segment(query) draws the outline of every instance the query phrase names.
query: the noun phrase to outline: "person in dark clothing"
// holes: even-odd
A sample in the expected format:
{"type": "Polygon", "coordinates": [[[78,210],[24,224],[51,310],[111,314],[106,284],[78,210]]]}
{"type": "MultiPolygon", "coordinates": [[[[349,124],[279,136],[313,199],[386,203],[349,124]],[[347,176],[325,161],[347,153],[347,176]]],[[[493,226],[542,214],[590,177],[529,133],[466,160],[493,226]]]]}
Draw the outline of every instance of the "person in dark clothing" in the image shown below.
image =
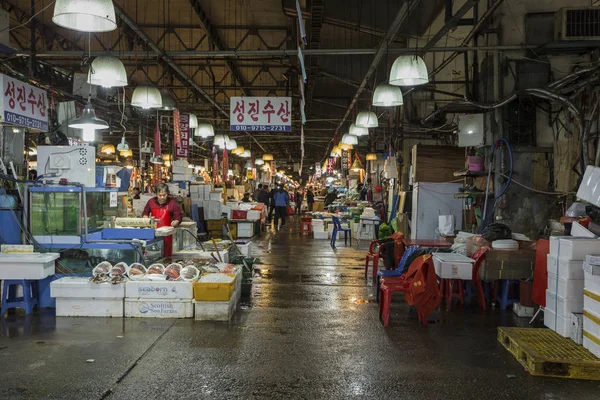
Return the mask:
{"type": "Polygon", "coordinates": [[[294,196],[296,206],[295,207],[295,213],[298,215],[302,214],[301,213],[301,207],[303,199],[303,195],[302,190],[300,187],[298,187],[295,192],[295,198],[294,196]]]}
{"type": "Polygon", "coordinates": [[[253,196],[254,201],[260,202],[259,197],[260,193],[263,189],[263,185],[262,184],[258,184],[257,188],[254,192],[252,198],[253,196]]]}
{"type": "Polygon", "coordinates": [[[246,192],[243,197],[241,201],[246,203],[251,202],[250,195],[250,193],[246,192]]]}
{"type": "Polygon", "coordinates": [[[260,202],[258,203],[262,203],[266,206],[269,207],[270,203],[270,196],[268,192],[267,193],[268,186],[264,185],[260,190],[257,195],[258,196],[256,201],[260,202]]]}
{"type": "Polygon", "coordinates": [[[311,212],[313,211],[314,197],[315,197],[311,187],[309,187],[307,192],[306,195],[307,201],[308,211],[311,212]]]}
{"type": "Polygon", "coordinates": [[[338,195],[337,189],[334,189],[334,190],[326,195],[324,205],[326,207],[330,205],[337,199],[338,195]]]}
{"type": "Polygon", "coordinates": [[[275,207],[275,228],[277,228],[280,217],[282,221],[281,227],[284,227],[286,223],[287,206],[289,202],[290,198],[288,193],[284,190],[283,185],[280,185],[278,189],[274,192],[273,199],[273,203],[275,207]]]}
{"type": "Polygon", "coordinates": [[[133,187],[132,193],[133,199],[139,200],[140,198],[140,189],[136,187],[134,189],[133,187]]]}
{"type": "Polygon", "coordinates": [[[269,207],[268,222],[270,223],[272,220],[275,208],[274,196],[277,190],[274,189],[269,192],[269,207]]]}

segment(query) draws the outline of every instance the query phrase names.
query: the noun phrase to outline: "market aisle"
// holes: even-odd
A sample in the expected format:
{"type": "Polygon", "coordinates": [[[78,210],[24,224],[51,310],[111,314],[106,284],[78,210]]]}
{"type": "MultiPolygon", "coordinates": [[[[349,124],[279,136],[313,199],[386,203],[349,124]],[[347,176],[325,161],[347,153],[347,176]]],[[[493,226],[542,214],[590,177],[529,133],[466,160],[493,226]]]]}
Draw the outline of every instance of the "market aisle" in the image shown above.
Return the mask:
{"type": "Polygon", "coordinates": [[[110,399],[155,398],[225,399],[238,398],[413,398],[417,399],[568,398],[588,399],[597,398],[599,383],[533,378],[496,342],[496,326],[513,324],[512,313],[491,312],[487,315],[460,311],[452,312],[439,323],[425,327],[419,326],[404,304],[395,304],[389,329],[383,329],[377,318],[377,305],[372,302],[372,291],[363,280],[364,250],[340,247],[333,251],[327,242],[298,236],[295,223],[276,233],[267,233],[257,241],[256,253],[262,252],[261,277],[257,278],[252,299],[239,310],[232,324],[187,320],[55,318],[47,315],[33,317],[33,324],[3,325],[0,347],[1,398],[106,398],[110,399]],[[95,359],[95,363],[86,363],[86,359],[95,359]],[[30,333],[22,330],[31,326],[30,333]]]}

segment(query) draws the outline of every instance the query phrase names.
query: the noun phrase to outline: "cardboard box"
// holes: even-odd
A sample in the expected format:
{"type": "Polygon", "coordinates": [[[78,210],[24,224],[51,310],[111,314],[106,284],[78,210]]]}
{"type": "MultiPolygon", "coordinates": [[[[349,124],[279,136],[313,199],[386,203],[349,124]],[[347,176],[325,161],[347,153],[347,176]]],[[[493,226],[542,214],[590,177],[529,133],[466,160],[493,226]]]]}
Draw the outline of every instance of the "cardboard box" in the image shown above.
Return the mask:
{"type": "Polygon", "coordinates": [[[194,314],[193,304],[191,299],[182,300],[180,299],[128,299],[126,298],[124,303],[125,307],[125,317],[159,318],[191,318],[194,314]]]}
{"type": "Polygon", "coordinates": [[[128,281],[125,286],[125,297],[129,298],[148,299],[180,299],[184,300],[193,298],[193,287],[192,282],[174,281],[143,281],[137,280],[135,281],[128,281]]]}
{"type": "Polygon", "coordinates": [[[111,299],[101,298],[97,299],[93,298],[56,298],[56,317],[111,317],[122,318],[124,314],[123,309],[123,298],[115,299],[111,299]]]}
{"type": "Polygon", "coordinates": [[[530,278],[533,274],[535,259],[535,252],[523,250],[505,251],[493,250],[486,253],[486,259],[479,272],[480,278],[486,281],[491,281],[501,279],[510,279],[517,280],[530,278]]]}
{"type": "Polygon", "coordinates": [[[107,282],[103,283],[91,283],[88,277],[63,277],[50,283],[50,296],[56,298],[75,298],[116,299],[125,297],[125,282],[113,284],[107,282]]]}

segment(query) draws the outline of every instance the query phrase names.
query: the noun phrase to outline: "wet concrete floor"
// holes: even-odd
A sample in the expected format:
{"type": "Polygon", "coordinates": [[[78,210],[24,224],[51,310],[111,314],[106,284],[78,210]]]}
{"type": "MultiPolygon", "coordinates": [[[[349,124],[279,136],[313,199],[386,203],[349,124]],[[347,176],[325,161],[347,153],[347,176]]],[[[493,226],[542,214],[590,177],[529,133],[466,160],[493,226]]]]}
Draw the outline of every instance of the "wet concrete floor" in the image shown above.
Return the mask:
{"type": "Polygon", "coordinates": [[[497,326],[526,325],[510,312],[493,310],[483,313],[473,309],[456,309],[438,316],[438,321],[423,328],[400,298],[393,304],[390,326],[384,329],[378,319],[378,310],[371,284],[363,279],[365,243],[360,247],[331,249],[328,242],[299,236],[293,222],[277,233],[268,232],[256,240],[254,252],[261,260],[251,298],[243,302],[231,323],[199,322],[192,320],[78,318],[56,318],[50,309],[28,317],[18,316],[2,320],[0,334],[0,399],[175,399],[295,398],[300,399],[596,399],[600,398],[600,383],[531,377],[496,340],[497,326]]]}

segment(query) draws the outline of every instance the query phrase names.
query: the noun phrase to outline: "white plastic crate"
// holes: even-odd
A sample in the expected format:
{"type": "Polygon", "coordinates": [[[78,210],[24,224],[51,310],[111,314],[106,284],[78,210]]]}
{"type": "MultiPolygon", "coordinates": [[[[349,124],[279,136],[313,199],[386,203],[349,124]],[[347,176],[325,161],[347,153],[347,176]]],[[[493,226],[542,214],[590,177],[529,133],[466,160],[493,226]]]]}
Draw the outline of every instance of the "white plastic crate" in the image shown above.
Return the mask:
{"type": "Polygon", "coordinates": [[[547,288],[554,293],[561,297],[566,298],[575,298],[581,296],[584,286],[584,279],[572,279],[558,278],[555,274],[548,273],[548,283],[547,288]]]}
{"type": "Polygon", "coordinates": [[[564,337],[569,338],[571,333],[571,325],[570,316],[566,318],[562,316],[558,315],[546,307],[544,310],[544,325],[564,337]]]}
{"type": "Polygon", "coordinates": [[[123,299],[107,299],[103,298],[99,299],[89,298],[56,298],[56,317],[117,317],[121,318],[124,314],[123,307],[123,299]]]}
{"type": "Polygon", "coordinates": [[[547,270],[549,274],[557,275],[559,278],[574,279],[583,279],[583,261],[578,260],[558,259],[555,256],[549,255],[547,257],[547,270]]]}
{"type": "Polygon", "coordinates": [[[191,318],[194,314],[194,305],[191,299],[182,300],[180,299],[131,299],[125,298],[125,317],[159,318],[191,318]]]}
{"type": "Polygon", "coordinates": [[[125,297],[129,298],[140,299],[187,299],[191,300],[193,297],[193,286],[192,282],[174,281],[137,281],[128,281],[125,286],[125,297]]]}
{"type": "Polygon", "coordinates": [[[96,283],[90,282],[89,278],[85,277],[64,277],[50,283],[50,296],[56,298],[93,298],[98,299],[102,298],[113,299],[121,298],[125,297],[125,283],[112,284],[108,282],[102,283],[96,283]]]}
{"type": "Polygon", "coordinates": [[[55,260],[59,258],[59,253],[0,253],[0,280],[21,279],[40,280],[55,274],[55,260]]]}
{"type": "Polygon", "coordinates": [[[318,239],[321,240],[325,239],[329,239],[329,232],[321,232],[313,231],[313,235],[314,239],[318,239]]]}
{"type": "Polygon", "coordinates": [[[549,289],[546,289],[546,307],[562,316],[566,316],[572,313],[583,313],[583,296],[574,298],[565,298],[558,296],[549,289]]]}

